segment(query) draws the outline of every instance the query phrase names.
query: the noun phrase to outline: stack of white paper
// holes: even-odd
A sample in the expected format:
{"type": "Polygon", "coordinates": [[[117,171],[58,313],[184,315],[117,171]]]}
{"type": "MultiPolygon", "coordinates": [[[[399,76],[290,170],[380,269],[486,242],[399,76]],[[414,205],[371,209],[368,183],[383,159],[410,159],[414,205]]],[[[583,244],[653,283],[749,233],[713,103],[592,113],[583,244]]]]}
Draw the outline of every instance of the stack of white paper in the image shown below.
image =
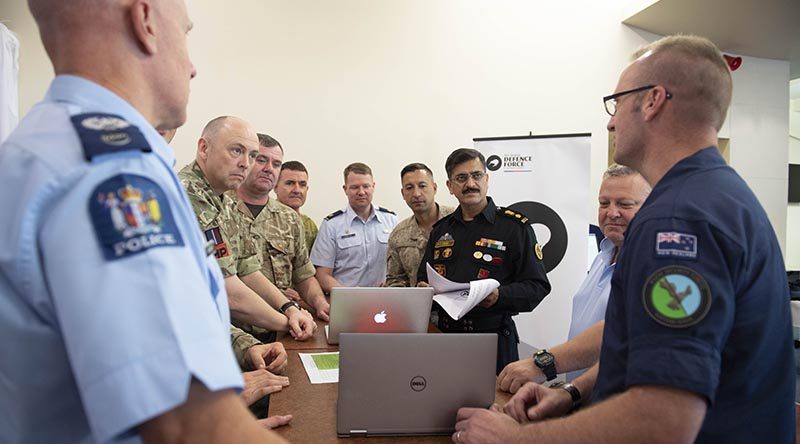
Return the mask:
{"type": "Polygon", "coordinates": [[[426,266],[428,282],[434,289],[435,294],[433,298],[447,313],[453,319],[458,320],[472,309],[492,292],[500,286],[499,282],[494,279],[485,279],[475,280],[468,283],[459,283],[448,280],[435,271],[428,262],[426,266]]]}
{"type": "Polygon", "coordinates": [[[329,353],[299,353],[300,358],[308,375],[311,384],[334,383],[338,383],[339,369],[339,352],[331,352],[329,353]]]}

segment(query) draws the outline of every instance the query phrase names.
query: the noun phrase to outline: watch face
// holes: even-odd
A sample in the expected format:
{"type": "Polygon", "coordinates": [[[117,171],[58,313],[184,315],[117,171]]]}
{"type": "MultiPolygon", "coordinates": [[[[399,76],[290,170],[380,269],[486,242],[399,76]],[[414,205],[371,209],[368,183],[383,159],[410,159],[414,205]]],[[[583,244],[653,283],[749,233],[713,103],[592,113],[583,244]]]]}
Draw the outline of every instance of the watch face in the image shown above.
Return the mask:
{"type": "Polygon", "coordinates": [[[538,352],[535,357],[536,364],[543,367],[550,366],[553,362],[553,355],[547,352],[538,352]]]}

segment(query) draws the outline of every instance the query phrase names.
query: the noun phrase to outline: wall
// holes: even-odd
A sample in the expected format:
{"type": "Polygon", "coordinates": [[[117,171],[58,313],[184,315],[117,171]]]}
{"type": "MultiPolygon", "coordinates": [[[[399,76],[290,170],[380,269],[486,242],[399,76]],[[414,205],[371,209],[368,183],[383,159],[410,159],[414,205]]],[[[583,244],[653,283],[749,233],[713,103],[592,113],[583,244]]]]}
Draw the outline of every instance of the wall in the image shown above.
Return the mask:
{"type": "MultiPolygon", "coordinates": [[[[219,114],[234,114],[247,119],[285,144],[288,159],[304,160],[310,168],[312,188],[306,210],[316,220],[346,203],[341,188],[341,170],[348,162],[363,161],[374,167],[377,182],[376,201],[404,217],[410,214],[399,193],[399,170],[410,161],[423,161],[433,168],[440,183],[440,199],[453,204],[444,187],[443,161],[453,148],[472,145],[472,137],[573,132],[593,132],[592,189],[599,187],[599,176],[606,163],[606,117],[599,98],[613,91],[619,73],[632,49],[653,37],[619,24],[631,7],[600,5],[595,2],[460,1],[426,0],[392,1],[347,0],[338,2],[241,0],[220,8],[210,0],[188,2],[195,28],[190,34],[190,50],[199,75],[193,82],[188,121],[174,141],[179,167],[193,159],[196,139],[205,123],[219,114]]],[[[23,2],[15,2],[3,10],[22,43],[20,97],[22,114],[41,98],[53,73],[23,2]]]]}
{"type": "MultiPolygon", "coordinates": [[[[787,248],[785,252],[787,270],[800,270],[800,203],[789,203],[787,210],[787,248]]],[[[789,120],[790,130],[788,162],[794,164],[800,164],[800,79],[795,79],[790,82],[791,94],[790,115],[789,120]]]]}
{"type": "MultiPolygon", "coordinates": [[[[607,118],[600,97],[611,93],[633,49],[658,37],[620,24],[644,1],[600,2],[584,0],[553,2],[498,0],[342,0],[334,2],[306,0],[242,0],[226,3],[224,8],[212,0],[193,0],[188,7],[196,28],[190,33],[190,50],[199,75],[193,82],[188,121],[173,141],[180,167],[193,159],[196,139],[205,123],[219,114],[239,115],[282,142],[287,152],[286,158],[304,161],[310,169],[311,189],[305,212],[317,220],[347,203],[341,190],[341,169],[350,162],[363,161],[373,167],[377,183],[375,202],[396,211],[401,218],[411,215],[400,195],[399,172],[403,165],[420,160],[433,168],[439,185],[439,201],[455,204],[444,186],[444,159],[455,147],[472,146],[472,137],[592,132],[592,196],[607,162],[607,118]]],[[[731,136],[731,163],[746,178],[764,204],[784,246],[786,222],[786,151],[788,62],[746,58],[742,68],[734,74],[735,96],[726,130],[731,136]]],[[[20,114],[41,98],[53,74],[23,1],[4,5],[1,19],[20,36],[20,114]]],[[[595,215],[596,200],[586,202],[595,215]]]]}

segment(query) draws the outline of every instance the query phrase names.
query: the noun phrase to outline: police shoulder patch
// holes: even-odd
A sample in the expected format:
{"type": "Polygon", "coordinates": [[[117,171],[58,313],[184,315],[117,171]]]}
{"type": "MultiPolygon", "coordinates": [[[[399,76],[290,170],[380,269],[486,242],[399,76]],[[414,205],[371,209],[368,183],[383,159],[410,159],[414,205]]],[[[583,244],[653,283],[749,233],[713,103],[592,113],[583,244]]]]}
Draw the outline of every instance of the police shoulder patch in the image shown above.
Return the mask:
{"type": "Polygon", "coordinates": [[[323,219],[327,220],[330,220],[344,213],[344,211],[340,209],[330,214],[323,219]]]}
{"type": "Polygon", "coordinates": [[[515,220],[523,225],[528,223],[529,218],[522,214],[509,209],[501,207],[497,207],[497,213],[511,219],[515,220]]]}
{"type": "Polygon", "coordinates": [[[169,203],[163,190],[152,180],[142,176],[129,174],[119,174],[104,181],[95,188],[89,199],[89,213],[98,239],[106,259],[113,260],[143,252],[151,248],[184,245],[181,235],[173,219],[169,203]]]}
{"type": "Polygon", "coordinates": [[[90,161],[96,156],[127,151],[136,151],[151,152],[151,147],[138,127],[132,125],[120,116],[101,113],[85,113],[72,116],[71,121],[77,132],[82,144],[85,158],[90,161]]]}
{"type": "Polygon", "coordinates": [[[700,322],[708,314],[711,303],[711,295],[709,286],[703,277],[689,267],[673,265],[661,268],[649,276],[645,283],[642,293],[643,306],[650,317],[658,323],[665,326],[675,328],[683,328],[692,326],[700,322]]]}

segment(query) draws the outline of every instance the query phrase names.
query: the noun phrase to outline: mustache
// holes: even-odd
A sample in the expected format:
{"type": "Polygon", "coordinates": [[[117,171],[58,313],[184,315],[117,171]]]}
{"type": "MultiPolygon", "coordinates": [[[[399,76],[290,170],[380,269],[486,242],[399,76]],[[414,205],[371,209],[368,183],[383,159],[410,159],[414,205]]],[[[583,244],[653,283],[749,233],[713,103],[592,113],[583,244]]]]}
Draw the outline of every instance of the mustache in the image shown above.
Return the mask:
{"type": "Polygon", "coordinates": [[[462,190],[463,195],[464,194],[473,193],[479,193],[480,191],[480,189],[476,188],[466,188],[462,190]]]}

